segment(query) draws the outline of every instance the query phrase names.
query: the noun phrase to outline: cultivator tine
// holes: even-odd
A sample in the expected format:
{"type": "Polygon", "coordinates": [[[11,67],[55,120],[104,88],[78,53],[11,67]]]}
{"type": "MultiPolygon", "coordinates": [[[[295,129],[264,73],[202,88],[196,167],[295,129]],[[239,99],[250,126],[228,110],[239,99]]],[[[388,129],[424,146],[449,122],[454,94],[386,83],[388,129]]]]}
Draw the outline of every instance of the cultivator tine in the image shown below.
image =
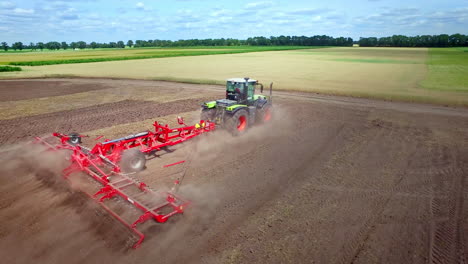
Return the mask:
{"type": "Polygon", "coordinates": [[[149,212],[150,211],[146,212],[137,219],[131,226],[132,228],[136,228],[137,224],[143,223],[152,218],[154,216],[149,212]]]}
{"type": "Polygon", "coordinates": [[[165,168],[173,166],[180,164],[185,163],[185,160],[181,160],[183,161],[174,162],[176,163],[169,164],[162,166],[165,168]]]}
{"type": "Polygon", "coordinates": [[[108,185],[102,188],[92,196],[95,198],[101,194],[105,194],[111,191],[112,189],[112,187],[108,185]]]}
{"type": "Polygon", "coordinates": [[[107,199],[110,199],[117,195],[117,191],[116,190],[112,190],[108,192],[98,200],[101,202],[102,202],[107,199]]]}

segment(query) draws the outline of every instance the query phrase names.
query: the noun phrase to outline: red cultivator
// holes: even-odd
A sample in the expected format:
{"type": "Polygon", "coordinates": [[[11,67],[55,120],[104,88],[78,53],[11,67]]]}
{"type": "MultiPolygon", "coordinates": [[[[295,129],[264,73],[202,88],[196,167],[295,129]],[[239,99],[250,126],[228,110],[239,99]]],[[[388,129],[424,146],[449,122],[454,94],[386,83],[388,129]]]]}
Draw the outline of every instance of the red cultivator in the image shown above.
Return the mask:
{"type": "MultiPolygon", "coordinates": [[[[164,223],[172,216],[183,212],[189,202],[171,192],[154,191],[144,183],[132,178],[122,172],[121,164],[125,169],[136,171],[144,168],[146,160],[144,155],[158,151],[165,147],[175,145],[214,129],[214,124],[202,121],[194,126],[186,126],[181,118],[178,123],[185,126],[172,129],[157,122],[154,123],[155,131],[148,131],[113,140],[106,140],[90,149],[80,145],[82,136],[75,134],[67,135],[56,133],[52,135],[60,139],[60,144],[54,145],[42,138],[36,137],[36,141],[44,144],[52,150],[59,150],[64,149],[72,152],[70,159],[71,165],[64,170],[63,175],[67,180],[73,172],[84,172],[94,180],[102,185],[99,191],[93,194],[83,191],[119,221],[131,230],[139,239],[132,247],[137,249],[146,237],[136,226],[152,219],[160,223],[164,223]],[[103,202],[114,197],[119,197],[128,202],[141,212],[140,216],[135,220],[129,222],[103,202]]],[[[174,192],[180,183],[178,178],[173,189],[174,192]]],[[[180,161],[164,167],[180,164],[186,161],[180,161]]]]}

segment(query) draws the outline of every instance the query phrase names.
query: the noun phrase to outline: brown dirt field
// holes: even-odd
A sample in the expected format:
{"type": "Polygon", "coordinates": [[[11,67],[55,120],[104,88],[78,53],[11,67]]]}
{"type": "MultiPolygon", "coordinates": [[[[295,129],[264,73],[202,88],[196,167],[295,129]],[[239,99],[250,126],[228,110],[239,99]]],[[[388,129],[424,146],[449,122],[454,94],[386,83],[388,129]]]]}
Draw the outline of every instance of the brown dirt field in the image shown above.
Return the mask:
{"type": "Polygon", "coordinates": [[[48,134],[52,131],[67,133],[79,131],[85,131],[112,126],[124,122],[134,122],[144,120],[150,118],[156,118],[176,113],[194,110],[199,108],[200,101],[208,101],[215,98],[207,98],[198,99],[189,99],[159,104],[154,102],[126,100],[114,103],[102,104],[78,109],[18,118],[4,120],[0,120],[0,144],[18,142],[23,139],[48,134]]]}
{"type": "Polygon", "coordinates": [[[0,102],[7,101],[13,101],[29,99],[70,94],[109,88],[104,85],[98,83],[93,85],[90,85],[86,83],[80,84],[76,83],[74,84],[64,81],[45,81],[41,82],[33,81],[24,81],[20,82],[14,81],[8,81],[2,80],[0,83],[0,102]]]}
{"type": "MultiPolygon", "coordinates": [[[[464,263],[468,250],[468,203],[467,182],[468,168],[468,110],[432,106],[283,92],[275,94],[275,119],[267,125],[252,128],[245,136],[233,138],[222,130],[179,145],[148,161],[146,170],[136,176],[155,188],[168,188],[175,177],[172,173],[187,170],[180,192],[195,203],[183,216],[176,217],[164,224],[149,222],[143,225],[148,237],[139,250],[125,250],[125,232],[90,202],[84,200],[60,180],[59,171],[64,166],[62,157],[42,155],[35,151],[22,151],[10,148],[1,155],[0,184],[0,254],[8,263],[110,263],[401,263],[464,263]],[[190,164],[162,170],[161,165],[186,158],[191,153],[190,164]]],[[[81,109],[75,111],[80,118],[71,119],[80,132],[96,129],[92,124],[100,114],[108,126],[132,122],[119,113],[128,112],[143,114],[148,109],[130,101],[118,105],[119,111],[100,111],[94,116],[81,109]]],[[[67,118],[59,119],[57,114],[41,120],[51,128],[67,128],[67,118]]],[[[186,89],[209,96],[215,91],[222,97],[222,87],[194,87],[186,89]]],[[[180,99],[185,103],[171,109],[166,115],[187,111],[199,103],[180,99]]],[[[24,136],[28,136],[27,125],[16,129],[24,136]]],[[[117,81],[106,81],[117,87],[122,84],[117,81]]],[[[45,124],[40,133],[46,132],[45,124]]]]}

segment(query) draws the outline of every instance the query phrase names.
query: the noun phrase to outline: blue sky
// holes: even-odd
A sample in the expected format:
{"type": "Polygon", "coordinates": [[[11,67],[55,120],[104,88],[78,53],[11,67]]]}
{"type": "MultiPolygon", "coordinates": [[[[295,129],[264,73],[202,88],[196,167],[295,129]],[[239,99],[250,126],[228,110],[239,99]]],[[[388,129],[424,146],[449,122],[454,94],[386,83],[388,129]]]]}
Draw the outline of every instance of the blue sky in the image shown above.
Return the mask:
{"type": "Polygon", "coordinates": [[[362,37],[375,36],[379,37],[400,34],[408,35],[454,33],[468,34],[468,0],[350,0],[346,1],[330,0],[325,1],[289,0],[276,0],[266,1],[246,0],[234,1],[212,0],[197,1],[193,0],[73,0],[60,1],[28,0],[0,0],[0,42],[5,41],[9,43],[16,41],[29,42],[67,41],[106,42],[133,39],[168,39],[172,40],[196,38],[233,38],[244,39],[251,36],[312,35],[350,36],[355,39],[362,37]]]}

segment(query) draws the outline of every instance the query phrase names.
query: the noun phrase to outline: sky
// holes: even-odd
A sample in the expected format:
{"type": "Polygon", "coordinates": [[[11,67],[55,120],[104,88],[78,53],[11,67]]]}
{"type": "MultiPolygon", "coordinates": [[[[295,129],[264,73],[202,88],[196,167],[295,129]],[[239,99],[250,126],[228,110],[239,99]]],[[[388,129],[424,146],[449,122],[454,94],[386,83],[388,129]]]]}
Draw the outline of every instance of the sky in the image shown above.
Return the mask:
{"type": "Polygon", "coordinates": [[[160,39],[165,40],[217,38],[231,38],[244,39],[255,36],[266,36],[292,35],[303,36],[322,35],[351,37],[356,40],[360,37],[380,37],[398,34],[410,36],[428,34],[450,34],[459,33],[468,35],[468,0],[328,0],[324,1],[304,0],[241,0],[237,1],[209,0],[198,1],[190,0],[72,0],[61,1],[49,0],[0,0],[0,42],[5,41],[9,43],[20,41],[24,43],[34,42],[65,41],[107,42],[116,41],[160,39]]]}

